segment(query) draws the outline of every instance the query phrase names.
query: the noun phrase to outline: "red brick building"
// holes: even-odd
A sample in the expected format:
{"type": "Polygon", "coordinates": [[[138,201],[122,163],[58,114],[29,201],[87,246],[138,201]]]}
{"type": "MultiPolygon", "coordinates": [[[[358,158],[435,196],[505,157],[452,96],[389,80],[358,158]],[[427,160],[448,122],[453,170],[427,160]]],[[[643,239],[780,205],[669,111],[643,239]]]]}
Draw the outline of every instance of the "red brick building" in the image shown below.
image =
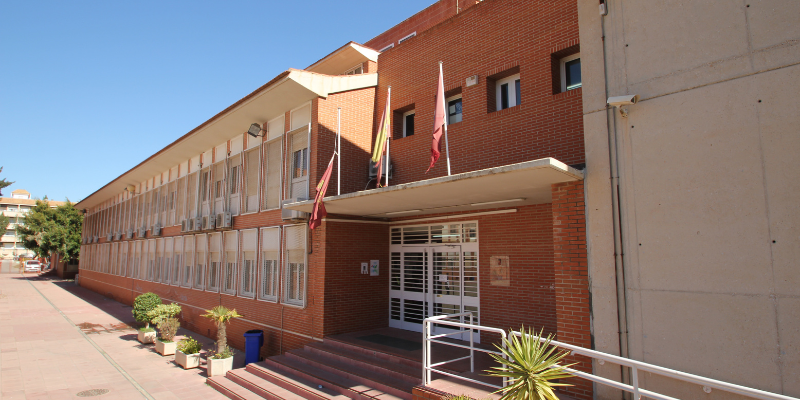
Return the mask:
{"type": "MultiPolygon", "coordinates": [[[[424,317],[471,312],[477,324],[506,329],[524,324],[556,334],[559,340],[591,347],[582,176],[584,157],[580,81],[577,12],[574,1],[536,2],[517,0],[488,0],[458,7],[456,0],[442,0],[362,45],[350,42],[306,69],[286,71],[77,204],[87,210],[79,284],[127,303],[148,290],[183,306],[183,327],[210,336],[216,329],[200,313],[219,304],[236,309],[246,317],[234,321],[228,330],[231,345],[243,349],[243,332],[263,328],[265,335],[264,357],[276,356],[321,343],[323,337],[390,328],[420,333],[424,317]],[[391,87],[392,134],[390,144],[391,173],[388,187],[376,188],[369,164],[376,131],[391,87]],[[439,62],[443,63],[451,173],[448,177],[444,142],[441,159],[427,175],[439,62]],[[319,228],[309,231],[306,213],[312,210],[315,188],[335,149],[338,109],[341,113],[341,171],[334,171],[325,202],[329,213],[319,228]],[[244,134],[254,122],[261,127],[260,138],[244,134]]],[[[581,398],[591,397],[591,386],[577,381],[569,394],[581,398]]]]}

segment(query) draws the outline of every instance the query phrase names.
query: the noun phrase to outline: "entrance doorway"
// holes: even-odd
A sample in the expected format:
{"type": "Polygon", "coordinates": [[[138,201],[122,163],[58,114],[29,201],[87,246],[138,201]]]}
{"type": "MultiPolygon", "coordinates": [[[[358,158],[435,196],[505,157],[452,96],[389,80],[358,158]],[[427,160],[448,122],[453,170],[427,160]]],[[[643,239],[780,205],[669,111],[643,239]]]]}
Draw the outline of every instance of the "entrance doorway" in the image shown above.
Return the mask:
{"type": "MultiPolygon", "coordinates": [[[[396,228],[392,228],[390,303],[390,327],[421,332],[423,319],[432,316],[471,312],[475,323],[479,324],[478,256],[477,223],[461,224],[436,225],[396,228]],[[468,233],[464,238],[465,227],[468,233]]],[[[454,332],[438,327],[435,333],[454,332]]],[[[469,339],[466,333],[461,335],[461,339],[469,339]]],[[[461,319],[461,322],[469,322],[469,317],[461,319]]],[[[460,335],[453,335],[454,339],[460,335]]]]}

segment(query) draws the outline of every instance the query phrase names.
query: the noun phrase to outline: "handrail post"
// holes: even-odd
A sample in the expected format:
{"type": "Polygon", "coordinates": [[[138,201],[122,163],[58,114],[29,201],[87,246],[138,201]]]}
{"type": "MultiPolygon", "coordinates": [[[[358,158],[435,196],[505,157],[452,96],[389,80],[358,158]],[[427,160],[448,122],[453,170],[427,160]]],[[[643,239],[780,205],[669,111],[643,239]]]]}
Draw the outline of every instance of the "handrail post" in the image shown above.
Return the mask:
{"type": "MultiPolygon", "coordinates": [[[[470,328],[469,330],[470,342],[470,366],[471,366],[470,370],[473,374],[474,372],[474,338],[473,333],[474,335],[474,329],[470,328]]],[[[471,312],[469,316],[471,326],[474,326],[473,315],[471,312]]]]}
{"type": "Polygon", "coordinates": [[[427,386],[429,382],[427,382],[427,372],[429,366],[427,362],[427,345],[428,341],[427,328],[429,322],[426,318],[423,321],[423,346],[422,353],[423,373],[422,382],[423,386],[427,386]]]}
{"type": "Polygon", "coordinates": [[[636,366],[632,366],[631,369],[632,369],[633,391],[633,399],[635,400],[639,400],[641,399],[641,395],[639,391],[638,374],[638,370],[636,366]]]}
{"type": "MultiPolygon", "coordinates": [[[[506,342],[507,336],[504,330],[501,335],[503,352],[503,358],[507,360],[508,358],[505,351],[507,348],[506,342]]],[[[503,388],[507,387],[508,383],[508,378],[503,376],[502,381],[502,386],[503,388]]],[[[504,368],[508,366],[504,362],[503,366],[504,368]]]]}
{"type": "Polygon", "coordinates": [[[431,323],[429,322],[423,327],[426,331],[426,335],[428,339],[426,340],[425,347],[426,351],[425,352],[425,364],[426,366],[425,371],[426,377],[425,379],[426,385],[431,383],[431,373],[430,369],[431,361],[431,344],[430,340],[431,330],[431,323]]]}

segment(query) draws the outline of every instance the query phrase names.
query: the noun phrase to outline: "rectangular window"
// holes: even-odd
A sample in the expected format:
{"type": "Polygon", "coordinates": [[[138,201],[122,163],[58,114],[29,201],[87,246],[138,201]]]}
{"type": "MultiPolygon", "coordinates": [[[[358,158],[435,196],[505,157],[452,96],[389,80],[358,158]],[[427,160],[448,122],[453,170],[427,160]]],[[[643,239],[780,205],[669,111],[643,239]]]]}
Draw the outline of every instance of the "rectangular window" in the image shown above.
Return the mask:
{"type": "Polygon", "coordinates": [[[289,192],[291,198],[308,198],[308,129],[304,127],[291,136],[292,148],[291,186],[289,192]]]}
{"type": "Polygon", "coordinates": [[[181,273],[183,269],[183,260],[182,260],[184,252],[183,245],[184,241],[184,237],[180,236],[174,238],[173,256],[172,265],[171,282],[173,286],[179,286],[182,284],[182,280],[181,273]]]}
{"type": "Polygon", "coordinates": [[[229,194],[228,201],[228,211],[233,215],[238,215],[241,207],[241,198],[240,196],[242,184],[242,177],[241,173],[242,169],[242,159],[241,154],[238,154],[230,158],[228,164],[229,166],[227,179],[228,193],[229,194]]]}
{"type": "Polygon", "coordinates": [[[160,274],[161,259],[163,254],[163,239],[152,239],[149,245],[149,255],[148,271],[147,280],[153,282],[159,282],[160,274]]]}
{"type": "Polygon", "coordinates": [[[516,106],[521,104],[521,96],[520,75],[516,74],[496,81],[496,94],[497,110],[507,109],[507,108],[516,106]]]}
{"type": "Polygon", "coordinates": [[[240,296],[252,298],[255,292],[256,261],[258,232],[256,229],[251,229],[242,231],[241,266],[239,289],[240,296]]]}
{"type": "Polygon", "coordinates": [[[462,99],[460,95],[459,96],[455,96],[447,100],[448,126],[462,121],[462,99]]]}
{"type": "Polygon", "coordinates": [[[560,63],[561,91],[564,92],[570,90],[576,89],[582,86],[581,72],[580,67],[581,66],[579,53],[567,57],[561,58],[560,63]]]}
{"type": "Polygon", "coordinates": [[[156,259],[156,243],[155,239],[149,239],[147,244],[148,248],[146,277],[145,275],[144,279],[148,281],[152,281],[155,273],[156,259]]]}
{"type": "Polygon", "coordinates": [[[260,153],[260,148],[257,147],[250,150],[245,153],[245,204],[245,212],[248,213],[257,212],[259,209],[258,197],[259,187],[259,175],[260,153]]]}
{"type": "Polygon", "coordinates": [[[200,195],[201,201],[206,202],[209,198],[209,188],[210,168],[205,168],[200,174],[200,195]]]}
{"type": "Polygon", "coordinates": [[[280,233],[280,228],[277,227],[273,228],[261,228],[261,262],[259,288],[259,298],[263,300],[272,301],[277,301],[278,279],[278,266],[281,240],[280,233]]]}
{"type": "Polygon", "coordinates": [[[284,281],[285,283],[285,299],[286,303],[305,307],[307,274],[306,267],[306,225],[293,225],[285,228],[286,236],[285,256],[286,264],[284,281]]]}
{"type": "Polygon", "coordinates": [[[263,155],[264,159],[262,163],[264,179],[262,197],[262,210],[275,209],[280,207],[281,193],[282,144],[280,138],[266,143],[263,147],[263,155]]]}
{"type": "Polygon", "coordinates": [[[205,274],[207,259],[207,249],[208,243],[206,234],[195,235],[195,250],[194,265],[195,267],[193,272],[194,280],[194,288],[200,290],[204,289],[205,283],[205,274]]]}
{"type": "Polygon", "coordinates": [[[222,235],[219,233],[213,233],[209,235],[209,264],[206,282],[206,291],[219,292],[219,278],[222,261],[222,235]]]}
{"type": "Polygon", "coordinates": [[[174,226],[176,223],[176,217],[175,219],[176,211],[177,182],[175,181],[168,184],[167,199],[167,217],[166,226],[174,226]]]}
{"type": "Polygon", "coordinates": [[[161,264],[162,268],[161,277],[161,283],[168,285],[171,283],[172,268],[172,264],[174,251],[174,239],[171,237],[164,239],[164,251],[161,264]]]}
{"type": "Polygon", "coordinates": [[[117,274],[119,276],[125,277],[127,273],[128,263],[129,256],[128,255],[129,247],[131,242],[126,242],[121,243],[120,253],[121,251],[120,259],[120,263],[119,268],[117,274]]]}
{"type": "Polygon", "coordinates": [[[406,137],[414,135],[415,129],[415,110],[411,110],[403,114],[403,137],[406,137]]]}
{"type": "Polygon", "coordinates": [[[178,179],[176,189],[176,201],[175,224],[179,226],[181,222],[185,220],[186,198],[186,184],[187,176],[182,178],[178,179]]]}
{"type": "Polygon", "coordinates": [[[225,253],[223,275],[223,291],[228,294],[235,295],[236,291],[238,255],[238,231],[229,231],[224,233],[224,249],[225,253]]]}
{"type": "Polygon", "coordinates": [[[186,177],[186,210],[185,217],[186,219],[193,218],[198,216],[197,207],[198,198],[199,174],[198,172],[194,172],[186,177]]]}
{"type": "Polygon", "coordinates": [[[181,286],[189,288],[192,287],[193,281],[192,279],[195,262],[195,247],[196,237],[191,235],[184,237],[183,246],[184,246],[183,265],[183,270],[181,276],[181,286]]]}
{"type": "Polygon", "coordinates": [[[355,66],[349,70],[344,73],[344,75],[352,75],[361,74],[363,73],[363,69],[361,64],[355,66]]]}
{"type": "Polygon", "coordinates": [[[222,199],[225,193],[223,189],[224,185],[225,173],[225,164],[220,162],[214,165],[213,174],[213,193],[215,199],[222,199]]]}

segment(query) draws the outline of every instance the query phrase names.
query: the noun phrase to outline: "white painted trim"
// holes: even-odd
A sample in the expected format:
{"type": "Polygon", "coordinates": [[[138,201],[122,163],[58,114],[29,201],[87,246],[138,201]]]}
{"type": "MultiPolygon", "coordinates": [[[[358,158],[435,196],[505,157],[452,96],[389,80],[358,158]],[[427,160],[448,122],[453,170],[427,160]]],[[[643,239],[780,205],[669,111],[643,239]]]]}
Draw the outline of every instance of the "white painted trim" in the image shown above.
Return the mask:
{"type": "Polygon", "coordinates": [[[508,92],[509,96],[508,100],[509,104],[509,108],[517,106],[516,102],[517,98],[520,94],[516,93],[516,89],[514,83],[517,80],[521,79],[519,73],[499,80],[495,83],[496,91],[496,110],[498,111],[502,110],[501,86],[504,84],[508,84],[509,86],[508,92]]]}
{"type": "MultiPolygon", "coordinates": [[[[562,93],[567,91],[566,78],[566,73],[565,64],[570,61],[577,59],[580,59],[580,52],[566,57],[559,60],[560,66],[560,71],[561,91],[562,93]]],[[[569,89],[571,90],[578,89],[577,88],[569,89]]],[[[578,87],[582,87],[582,85],[578,87]]]]}
{"type": "Polygon", "coordinates": [[[416,36],[417,32],[415,31],[398,40],[398,45],[407,40],[411,38],[416,36]]]}
{"type": "MultiPolygon", "coordinates": [[[[406,124],[406,117],[410,115],[415,115],[415,109],[403,113],[402,117],[402,137],[408,137],[406,130],[407,129],[406,124]]],[[[414,118],[415,120],[414,124],[415,126],[415,131],[416,129],[416,118],[414,118]]]]}
{"type": "Polygon", "coordinates": [[[395,45],[396,44],[392,43],[379,50],[380,54],[381,53],[393,48],[395,45]]]}
{"type": "Polygon", "coordinates": [[[462,214],[435,217],[423,218],[410,220],[396,221],[392,221],[388,223],[392,225],[411,223],[423,221],[449,220],[467,217],[500,214],[512,213],[516,213],[518,211],[515,207],[514,209],[509,209],[481,212],[462,214]]]}
{"type": "Polygon", "coordinates": [[[323,218],[322,220],[325,221],[336,222],[355,223],[376,224],[382,224],[387,225],[391,224],[391,222],[385,221],[374,221],[358,220],[336,219],[323,218]]]}

